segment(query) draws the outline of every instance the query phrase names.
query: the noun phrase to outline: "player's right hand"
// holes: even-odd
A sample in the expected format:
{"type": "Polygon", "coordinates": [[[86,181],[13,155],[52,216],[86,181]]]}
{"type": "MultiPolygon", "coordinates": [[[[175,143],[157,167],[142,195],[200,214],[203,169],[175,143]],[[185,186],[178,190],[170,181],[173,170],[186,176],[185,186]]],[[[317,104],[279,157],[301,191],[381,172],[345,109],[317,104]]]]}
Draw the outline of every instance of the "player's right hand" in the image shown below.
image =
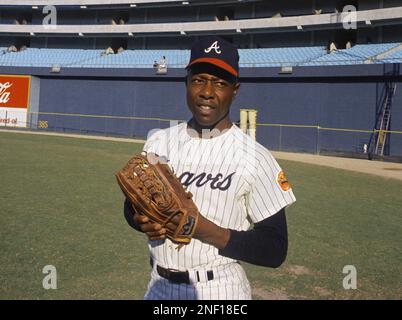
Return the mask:
{"type": "Polygon", "coordinates": [[[166,229],[161,226],[161,225],[157,223],[151,222],[149,218],[144,215],[138,214],[134,214],[134,220],[140,228],[142,232],[143,232],[148,236],[149,240],[162,240],[166,238],[166,229]]]}

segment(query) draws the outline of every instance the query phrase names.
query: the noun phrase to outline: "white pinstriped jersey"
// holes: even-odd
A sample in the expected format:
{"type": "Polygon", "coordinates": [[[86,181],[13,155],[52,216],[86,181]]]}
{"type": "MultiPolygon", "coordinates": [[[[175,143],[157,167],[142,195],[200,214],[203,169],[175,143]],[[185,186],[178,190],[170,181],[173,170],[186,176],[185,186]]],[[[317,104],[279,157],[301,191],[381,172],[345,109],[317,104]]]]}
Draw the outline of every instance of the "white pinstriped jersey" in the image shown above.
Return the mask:
{"type": "MultiPolygon", "coordinates": [[[[210,139],[203,139],[189,134],[186,122],[163,130],[159,130],[150,136],[145,145],[144,150],[166,157],[182,184],[186,186],[193,195],[193,199],[202,215],[221,227],[242,231],[247,230],[250,226],[250,222],[258,223],[296,201],[293,192],[281,184],[281,168],[268,150],[245,134],[235,125],[218,136],[210,139]]],[[[187,270],[197,268],[207,269],[222,266],[235,261],[230,258],[219,255],[217,248],[194,239],[187,245],[178,250],[170,240],[149,241],[149,246],[152,258],[159,266],[180,270],[187,270]]]]}

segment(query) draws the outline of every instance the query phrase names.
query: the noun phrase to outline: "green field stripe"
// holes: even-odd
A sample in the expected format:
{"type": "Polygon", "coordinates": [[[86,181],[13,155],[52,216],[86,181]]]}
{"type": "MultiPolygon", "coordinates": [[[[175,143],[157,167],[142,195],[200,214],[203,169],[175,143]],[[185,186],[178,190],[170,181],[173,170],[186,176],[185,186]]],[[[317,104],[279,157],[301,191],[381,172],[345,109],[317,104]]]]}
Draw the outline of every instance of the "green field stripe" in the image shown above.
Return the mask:
{"type": "Polygon", "coordinates": [[[67,116],[78,117],[99,118],[119,119],[136,120],[142,120],[163,121],[167,122],[174,121],[182,121],[184,120],[172,119],[155,118],[149,117],[134,117],[118,116],[102,115],[98,115],[78,114],[58,113],[46,112],[30,112],[30,114],[46,115],[67,116]]]}

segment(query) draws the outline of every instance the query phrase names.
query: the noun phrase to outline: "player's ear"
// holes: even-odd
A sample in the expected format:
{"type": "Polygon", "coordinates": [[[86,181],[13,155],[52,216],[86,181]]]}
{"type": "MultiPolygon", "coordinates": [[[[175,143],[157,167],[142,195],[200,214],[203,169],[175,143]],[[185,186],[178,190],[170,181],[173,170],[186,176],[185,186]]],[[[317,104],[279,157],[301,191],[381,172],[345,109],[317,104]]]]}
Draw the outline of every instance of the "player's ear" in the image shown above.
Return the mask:
{"type": "Polygon", "coordinates": [[[234,95],[235,96],[238,92],[240,88],[240,83],[238,82],[237,81],[234,85],[233,93],[234,95]]]}

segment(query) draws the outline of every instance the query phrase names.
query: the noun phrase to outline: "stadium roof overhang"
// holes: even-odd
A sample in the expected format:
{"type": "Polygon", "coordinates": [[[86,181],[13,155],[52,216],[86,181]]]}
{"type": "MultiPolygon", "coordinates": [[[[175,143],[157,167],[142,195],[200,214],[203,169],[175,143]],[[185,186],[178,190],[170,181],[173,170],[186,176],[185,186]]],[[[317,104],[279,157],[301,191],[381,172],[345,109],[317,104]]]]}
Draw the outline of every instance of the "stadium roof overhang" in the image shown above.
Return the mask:
{"type": "MultiPolygon", "coordinates": [[[[93,9],[112,8],[116,7],[121,8],[140,7],[138,8],[159,7],[183,6],[200,5],[215,5],[218,3],[214,0],[51,0],[53,1],[45,0],[2,0],[0,3],[0,7],[4,6],[19,7],[42,7],[50,5],[64,8],[83,9],[93,9]]],[[[218,5],[232,4],[250,2],[258,2],[263,0],[220,0],[218,5]]]]}

